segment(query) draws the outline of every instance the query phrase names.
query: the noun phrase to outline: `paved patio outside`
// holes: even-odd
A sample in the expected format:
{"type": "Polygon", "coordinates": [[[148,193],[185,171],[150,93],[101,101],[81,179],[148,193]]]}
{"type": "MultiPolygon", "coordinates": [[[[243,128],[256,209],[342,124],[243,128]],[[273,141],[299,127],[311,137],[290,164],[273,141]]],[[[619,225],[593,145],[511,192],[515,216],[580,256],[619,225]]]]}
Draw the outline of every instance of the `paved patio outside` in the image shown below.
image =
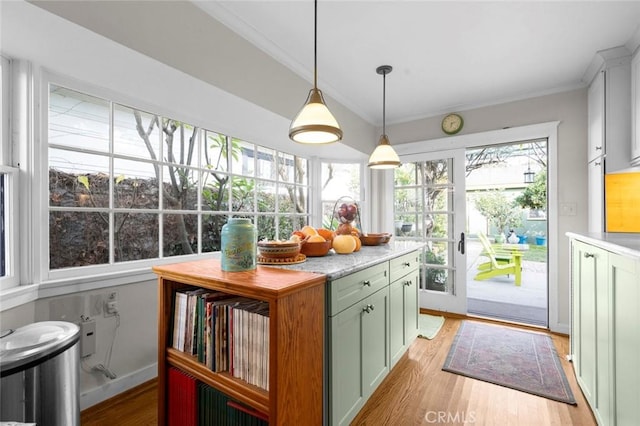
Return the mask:
{"type": "Polygon", "coordinates": [[[467,240],[467,310],[469,314],[547,327],[548,323],[547,263],[526,261],[522,261],[522,279],[521,286],[514,286],[514,275],[497,277],[481,281],[474,281],[478,264],[487,261],[486,257],[480,255],[482,247],[479,241],[467,240]]]}

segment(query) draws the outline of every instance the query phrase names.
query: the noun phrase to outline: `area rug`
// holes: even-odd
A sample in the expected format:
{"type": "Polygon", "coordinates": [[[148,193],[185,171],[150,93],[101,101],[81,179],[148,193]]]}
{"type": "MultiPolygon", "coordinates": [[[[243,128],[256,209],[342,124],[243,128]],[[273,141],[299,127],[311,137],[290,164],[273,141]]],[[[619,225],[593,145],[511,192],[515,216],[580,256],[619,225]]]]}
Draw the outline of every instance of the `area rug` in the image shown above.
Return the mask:
{"type": "Polygon", "coordinates": [[[550,337],[545,334],[520,330],[496,325],[467,321],[463,321],[455,337],[444,365],[443,370],[533,394],[569,404],[577,405],[550,337]]]}
{"type": "Polygon", "coordinates": [[[419,314],[419,332],[418,336],[427,339],[431,339],[435,338],[444,323],[445,319],[443,316],[437,316],[426,314],[419,314]]]}

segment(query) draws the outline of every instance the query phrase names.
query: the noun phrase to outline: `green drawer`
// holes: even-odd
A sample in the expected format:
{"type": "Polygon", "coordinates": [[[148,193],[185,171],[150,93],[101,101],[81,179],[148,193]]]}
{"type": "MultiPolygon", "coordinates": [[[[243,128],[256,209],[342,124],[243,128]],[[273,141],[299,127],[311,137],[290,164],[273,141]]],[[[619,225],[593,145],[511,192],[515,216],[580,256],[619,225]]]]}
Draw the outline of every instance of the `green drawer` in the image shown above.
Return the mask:
{"type": "Polygon", "coordinates": [[[381,289],[389,284],[388,262],[382,262],[382,263],[335,280],[328,283],[328,315],[331,316],[335,315],[357,302],[381,289]]]}
{"type": "Polygon", "coordinates": [[[414,271],[418,269],[419,265],[419,252],[415,251],[390,260],[390,282],[393,282],[409,273],[414,271]]]}

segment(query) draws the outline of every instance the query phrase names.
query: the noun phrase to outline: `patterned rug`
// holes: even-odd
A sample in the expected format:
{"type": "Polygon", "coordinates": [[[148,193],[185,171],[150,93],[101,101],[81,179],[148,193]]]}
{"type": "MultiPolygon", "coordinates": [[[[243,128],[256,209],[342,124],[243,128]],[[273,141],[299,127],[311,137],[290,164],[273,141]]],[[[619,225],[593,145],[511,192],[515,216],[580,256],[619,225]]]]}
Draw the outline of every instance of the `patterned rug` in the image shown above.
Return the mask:
{"type": "Polygon", "coordinates": [[[496,325],[467,321],[463,321],[455,337],[444,365],[443,370],[515,389],[569,404],[577,405],[565,375],[551,338],[545,334],[520,330],[496,325]]]}

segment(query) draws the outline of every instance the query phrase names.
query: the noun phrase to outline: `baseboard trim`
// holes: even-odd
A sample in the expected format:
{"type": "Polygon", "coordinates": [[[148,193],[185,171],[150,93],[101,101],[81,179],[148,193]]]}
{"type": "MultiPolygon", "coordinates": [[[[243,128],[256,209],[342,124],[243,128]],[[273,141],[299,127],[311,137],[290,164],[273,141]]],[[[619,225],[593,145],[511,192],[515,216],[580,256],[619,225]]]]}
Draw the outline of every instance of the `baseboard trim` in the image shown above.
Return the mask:
{"type": "Polygon", "coordinates": [[[80,398],[80,409],[81,411],[107,400],[115,396],[151,380],[157,377],[157,362],[149,366],[113,380],[100,386],[81,393],[80,398]]]}

